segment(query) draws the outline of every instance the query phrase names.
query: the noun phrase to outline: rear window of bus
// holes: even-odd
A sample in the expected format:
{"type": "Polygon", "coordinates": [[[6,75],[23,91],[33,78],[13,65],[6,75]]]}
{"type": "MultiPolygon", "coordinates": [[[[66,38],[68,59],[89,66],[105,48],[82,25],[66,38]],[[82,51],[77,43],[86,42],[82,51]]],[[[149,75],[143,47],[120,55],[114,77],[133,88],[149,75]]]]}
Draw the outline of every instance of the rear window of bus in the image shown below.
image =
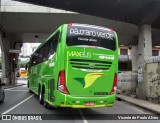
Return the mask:
{"type": "Polygon", "coordinates": [[[81,26],[83,27],[77,26],[68,26],[67,33],[67,39],[66,44],[69,46],[94,46],[98,48],[106,49],[107,50],[111,50],[115,51],[116,49],[116,43],[115,36],[114,32],[110,31],[107,30],[107,27],[105,31],[105,27],[104,29],[99,28],[85,27],[81,26]]]}

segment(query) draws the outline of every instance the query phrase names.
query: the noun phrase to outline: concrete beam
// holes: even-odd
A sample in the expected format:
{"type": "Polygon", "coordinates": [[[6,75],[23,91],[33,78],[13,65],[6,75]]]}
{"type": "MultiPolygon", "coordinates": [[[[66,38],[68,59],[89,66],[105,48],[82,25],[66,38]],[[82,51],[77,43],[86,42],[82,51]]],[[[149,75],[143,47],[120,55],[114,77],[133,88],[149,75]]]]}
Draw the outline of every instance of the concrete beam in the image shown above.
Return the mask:
{"type": "Polygon", "coordinates": [[[72,12],[64,10],[57,9],[43,6],[31,4],[17,1],[9,0],[1,0],[1,8],[0,10],[3,12],[26,12],[41,13],[74,13],[76,12],[72,12]]]}
{"type": "Polygon", "coordinates": [[[156,0],[156,1],[151,2],[153,3],[148,4],[148,5],[145,10],[145,12],[143,12],[144,15],[140,17],[141,21],[141,24],[152,24],[160,15],[160,1],[156,0]]]}

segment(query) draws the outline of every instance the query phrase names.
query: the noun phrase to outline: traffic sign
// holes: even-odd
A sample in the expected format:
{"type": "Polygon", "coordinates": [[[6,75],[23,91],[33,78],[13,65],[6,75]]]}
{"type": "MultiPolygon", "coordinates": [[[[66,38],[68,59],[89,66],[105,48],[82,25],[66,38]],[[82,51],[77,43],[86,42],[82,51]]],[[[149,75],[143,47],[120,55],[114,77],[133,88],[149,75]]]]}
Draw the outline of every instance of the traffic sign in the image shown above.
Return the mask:
{"type": "Polygon", "coordinates": [[[11,49],[8,51],[11,53],[21,53],[21,50],[11,49]]]}

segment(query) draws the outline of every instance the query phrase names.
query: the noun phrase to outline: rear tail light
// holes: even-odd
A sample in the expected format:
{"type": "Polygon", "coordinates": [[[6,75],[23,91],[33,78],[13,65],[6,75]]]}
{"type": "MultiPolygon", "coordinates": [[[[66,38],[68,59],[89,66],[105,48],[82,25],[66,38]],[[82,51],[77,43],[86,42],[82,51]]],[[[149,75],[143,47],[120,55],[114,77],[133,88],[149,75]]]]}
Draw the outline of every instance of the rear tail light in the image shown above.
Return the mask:
{"type": "Polygon", "coordinates": [[[59,74],[58,85],[58,90],[63,93],[65,94],[69,94],[68,90],[66,86],[65,73],[64,69],[63,71],[62,69],[59,74]]]}
{"type": "Polygon", "coordinates": [[[72,26],[72,23],[69,23],[68,26],[72,26]]]}
{"type": "Polygon", "coordinates": [[[110,94],[112,94],[116,93],[117,87],[117,74],[115,74],[114,79],[112,90],[111,89],[110,94]]]}
{"type": "Polygon", "coordinates": [[[116,32],[112,29],[110,29],[111,32],[116,32]]]}

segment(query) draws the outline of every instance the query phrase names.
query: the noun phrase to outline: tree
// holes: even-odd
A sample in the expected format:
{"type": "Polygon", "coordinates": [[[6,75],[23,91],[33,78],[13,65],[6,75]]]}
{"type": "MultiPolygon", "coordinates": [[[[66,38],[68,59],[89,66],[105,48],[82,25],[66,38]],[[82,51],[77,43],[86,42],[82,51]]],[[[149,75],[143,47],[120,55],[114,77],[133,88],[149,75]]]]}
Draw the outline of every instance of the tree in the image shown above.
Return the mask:
{"type": "Polygon", "coordinates": [[[26,65],[29,61],[29,59],[25,60],[23,60],[19,59],[18,64],[19,68],[25,68],[26,65]]]}

